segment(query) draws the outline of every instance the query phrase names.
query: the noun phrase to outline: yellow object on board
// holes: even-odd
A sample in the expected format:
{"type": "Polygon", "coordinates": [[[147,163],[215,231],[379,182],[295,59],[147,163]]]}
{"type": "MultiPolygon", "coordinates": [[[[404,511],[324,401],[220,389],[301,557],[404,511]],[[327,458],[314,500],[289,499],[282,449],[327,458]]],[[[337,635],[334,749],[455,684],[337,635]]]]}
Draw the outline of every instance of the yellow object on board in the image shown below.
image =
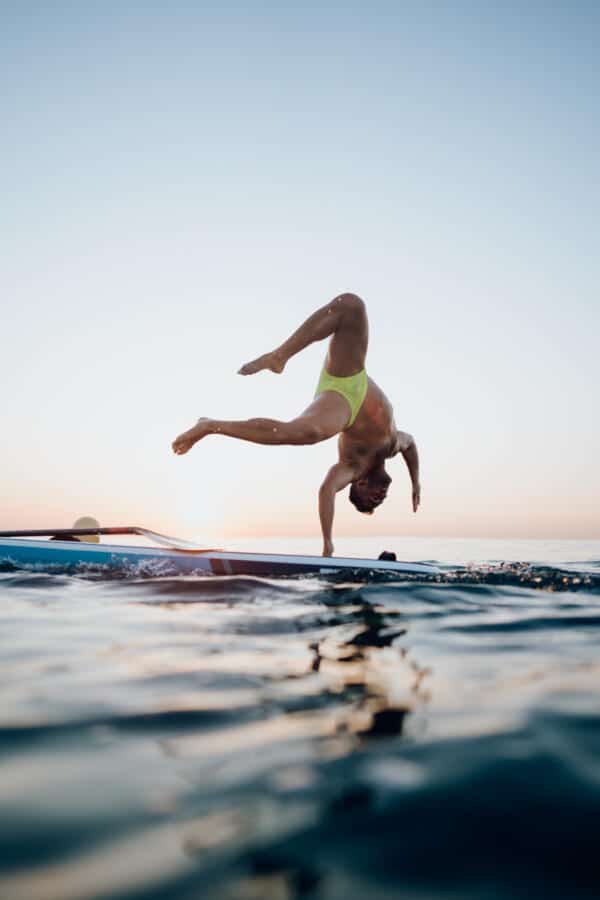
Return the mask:
{"type": "MultiPolygon", "coordinates": [[[[99,522],[94,518],[90,516],[85,516],[79,518],[73,525],[73,529],[81,529],[86,528],[95,529],[100,527],[99,522]]],[[[79,541],[94,543],[99,543],[100,539],[98,535],[94,534],[86,535],[79,536],[79,541]]]]}

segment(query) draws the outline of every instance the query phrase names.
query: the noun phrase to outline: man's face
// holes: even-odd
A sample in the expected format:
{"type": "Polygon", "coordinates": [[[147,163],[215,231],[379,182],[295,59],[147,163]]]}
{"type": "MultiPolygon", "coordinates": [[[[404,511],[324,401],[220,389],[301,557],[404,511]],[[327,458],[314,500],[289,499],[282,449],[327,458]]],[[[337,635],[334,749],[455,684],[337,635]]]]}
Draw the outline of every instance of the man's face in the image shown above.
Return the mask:
{"type": "Polygon", "coordinates": [[[378,472],[374,473],[370,473],[353,483],[352,492],[353,501],[359,510],[369,514],[373,512],[375,508],[381,504],[386,497],[391,480],[385,472],[378,472]]]}

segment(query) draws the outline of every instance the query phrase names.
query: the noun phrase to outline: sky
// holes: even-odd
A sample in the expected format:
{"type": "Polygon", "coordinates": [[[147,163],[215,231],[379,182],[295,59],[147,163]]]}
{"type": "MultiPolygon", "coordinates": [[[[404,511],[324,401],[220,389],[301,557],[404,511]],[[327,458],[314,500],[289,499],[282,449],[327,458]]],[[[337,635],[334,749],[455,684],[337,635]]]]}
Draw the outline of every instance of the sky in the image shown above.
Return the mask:
{"type": "Polygon", "coordinates": [[[344,290],[358,293],[367,302],[371,334],[367,369],[393,403],[398,427],[415,435],[421,456],[422,507],[416,516],[410,511],[410,485],[400,457],[389,464],[393,482],[387,502],[372,517],[362,516],[340,494],[336,518],[337,534],[505,537],[600,537],[599,325],[600,77],[600,6],[586,2],[400,2],[287,4],[255,2],[36,3],[19,0],[1,6],[0,287],[3,309],[0,344],[3,424],[0,446],[0,528],[70,526],[79,515],[93,514],[104,524],[137,524],[185,536],[318,536],[317,490],[336,454],[335,440],[309,447],[261,447],[223,438],[207,438],[183,458],[171,454],[170,442],[199,416],[292,418],[312,400],[326,347],[316,344],[290,362],[284,374],[242,378],[235,373],[243,362],[278,345],[308,314],[344,290]]]}

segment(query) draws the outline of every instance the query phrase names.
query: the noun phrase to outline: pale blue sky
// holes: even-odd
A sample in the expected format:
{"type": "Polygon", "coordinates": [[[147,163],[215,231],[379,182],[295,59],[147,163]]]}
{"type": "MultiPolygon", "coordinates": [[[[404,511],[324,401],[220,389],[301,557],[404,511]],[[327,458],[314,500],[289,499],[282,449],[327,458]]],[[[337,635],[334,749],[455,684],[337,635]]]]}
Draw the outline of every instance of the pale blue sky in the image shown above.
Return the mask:
{"type": "Polygon", "coordinates": [[[234,372],[245,359],[272,347],[316,307],[343,290],[355,290],[369,303],[372,336],[368,368],[393,401],[399,426],[416,434],[423,457],[423,510],[409,514],[409,486],[399,461],[391,465],[395,481],[388,503],[373,517],[361,517],[340,497],[339,533],[598,536],[600,430],[597,417],[598,353],[599,65],[600,9],[593,3],[438,3],[310,4],[294,10],[268,3],[76,3],[4,3],[0,33],[3,139],[0,145],[3,322],[1,366],[5,425],[0,453],[0,516],[3,525],[67,524],[83,513],[209,536],[244,532],[318,534],[315,494],[323,472],[334,458],[335,444],[275,450],[213,439],[180,460],[170,455],[169,441],[199,415],[290,417],[310,402],[324,350],[318,346],[291,363],[283,378],[239,379],[234,372]]]}

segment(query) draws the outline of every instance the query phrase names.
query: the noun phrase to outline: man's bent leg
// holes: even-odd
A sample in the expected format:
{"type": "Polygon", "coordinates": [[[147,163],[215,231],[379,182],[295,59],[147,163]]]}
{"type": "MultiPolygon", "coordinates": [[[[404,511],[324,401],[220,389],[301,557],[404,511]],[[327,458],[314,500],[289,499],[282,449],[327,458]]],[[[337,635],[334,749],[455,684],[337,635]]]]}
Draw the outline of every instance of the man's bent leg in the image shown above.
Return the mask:
{"type": "Polygon", "coordinates": [[[173,443],[173,450],[178,455],[182,455],[189,451],[199,440],[211,434],[222,435],[264,445],[310,445],[331,437],[318,423],[299,419],[288,422],[265,418],[231,421],[202,418],[188,431],[180,435],[173,443]]]}
{"type": "Polygon", "coordinates": [[[365,304],[360,298],[354,295],[347,295],[340,321],[331,338],[328,351],[327,364],[327,370],[331,375],[339,377],[347,377],[362,371],[365,367],[365,363],[368,345],[368,321],[365,304]]]}
{"type": "Polygon", "coordinates": [[[365,308],[362,300],[354,294],[345,293],[340,295],[314,313],[278,348],[245,365],[239,370],[239,374],[246,375],[267,369],[278,373],[282,372],[288,360],[311,344],[331,336],[339,337],[334,355],[341,361],[346,355],[343,348],[347,347],[351,352],[345,368],[356,366],[353,371],[343,374],[352,374],[364,367],[368,332],[365,308]]]}

